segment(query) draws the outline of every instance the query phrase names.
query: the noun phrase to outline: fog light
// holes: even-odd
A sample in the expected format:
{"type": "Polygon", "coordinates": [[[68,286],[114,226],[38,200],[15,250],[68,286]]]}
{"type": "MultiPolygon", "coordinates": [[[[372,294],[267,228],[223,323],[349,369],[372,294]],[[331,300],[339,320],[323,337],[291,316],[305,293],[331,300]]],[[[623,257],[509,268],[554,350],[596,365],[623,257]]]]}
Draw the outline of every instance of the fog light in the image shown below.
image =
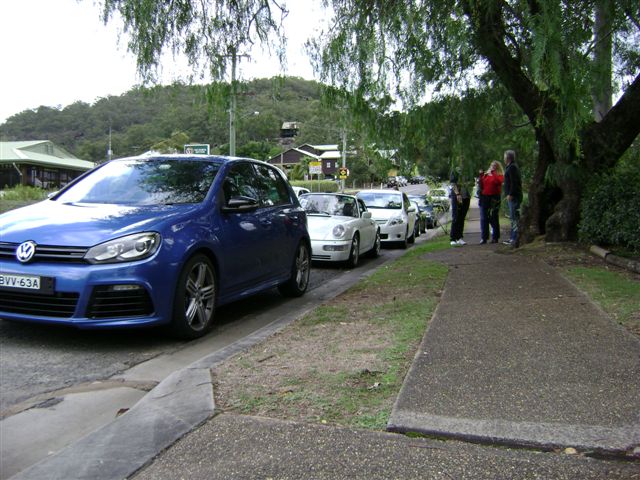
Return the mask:
{"type": "Polygon", "coordinates": [[[128,285],[114,285],[109,288],[112,291],[133,291],[142,289],[143,288],[139,285],[135,285],[132,284],[128,285]]]}
{"type": "Polygon", "coordinates": [[[324,245],[323,248],[324,251],[343,251],[347,249],[348,247],[348,245],[324,245]]]}

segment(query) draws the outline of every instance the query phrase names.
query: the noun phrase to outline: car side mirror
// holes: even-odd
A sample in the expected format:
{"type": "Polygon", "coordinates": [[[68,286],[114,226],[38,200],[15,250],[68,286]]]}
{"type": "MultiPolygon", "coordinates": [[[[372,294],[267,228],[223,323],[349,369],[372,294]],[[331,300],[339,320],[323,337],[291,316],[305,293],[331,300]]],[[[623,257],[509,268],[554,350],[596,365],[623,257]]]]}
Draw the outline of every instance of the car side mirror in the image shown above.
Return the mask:
{"type": "Polygon", "coordinates": [[[237,213],[250,211],[254,210],[258,208],[259,204],[257,200],[253,198],[244,196],[235,196],[230,198],[226,205],[221,208],[222,213],[237,213]]]}
{"type": "Polygon", "coordinates": [[[362,218],[367,219],[368,219],[372,218],[372,213],[368,211],[366,211],[362,213],[362,218]]]}
{"type": "Polygon", "coordinates": [[[415,212],[416,210],[414,206],[412,206],[408,208],[407,211],[408,212],[415,212]]]}

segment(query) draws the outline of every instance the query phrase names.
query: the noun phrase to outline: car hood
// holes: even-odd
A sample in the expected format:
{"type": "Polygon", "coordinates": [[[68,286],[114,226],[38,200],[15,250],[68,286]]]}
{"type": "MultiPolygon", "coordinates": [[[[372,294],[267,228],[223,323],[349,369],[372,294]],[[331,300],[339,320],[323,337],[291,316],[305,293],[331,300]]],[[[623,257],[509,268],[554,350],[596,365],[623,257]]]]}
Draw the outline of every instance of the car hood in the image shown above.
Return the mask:
{"type": "Polygon", "coordinates": [[[372,214],[372,219],[376,221],[379,220],[387,220],[393,217],[403,216],[402,215],[403,210],[399,209],[394,209],[380,208],[370,207],[369,210],[372,214]]]}
{"type": "Polygon", "coordinates": [[[144,231],[160,231],[164,225],[175,217],[197,208],[199,205],[135,206],[92,204],[65,204],[48,200],[36,204],[10,211],[0,216],[0,241],[16,243],[31,240],[43,245],[82,246],[92,246],[108,240],[129,234],[144,231]]]}
{"type": "Polygon", "coordinates": [[[351,217],[329,216],[323,216],[311,214],[307,214],[308,229],[311,239],[329,239],[333,238],[332,232],[334,227],[339,224],[345,224],[351,217]]]}

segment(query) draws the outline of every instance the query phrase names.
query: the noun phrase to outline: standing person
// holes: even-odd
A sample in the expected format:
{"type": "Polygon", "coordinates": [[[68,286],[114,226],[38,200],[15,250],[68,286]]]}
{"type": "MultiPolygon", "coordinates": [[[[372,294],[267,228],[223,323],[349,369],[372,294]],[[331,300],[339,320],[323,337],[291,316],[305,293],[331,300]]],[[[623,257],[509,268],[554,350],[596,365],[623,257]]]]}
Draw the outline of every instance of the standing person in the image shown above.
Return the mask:
{"type": "Polygon", "coordinates": [[[508,150],[504,152],[504,160],[506,167],[504,176],[503,191],[508,203],[511,231],[510,229],[510,239],[502,243],[517,246],[518,238],[518,230],[520,215],[520,209],[523,196],[520,170],[515,161],[516,153],[512,150],[508,150]]]}
{"type": "Polygon", "coordinates": [[[450,234],[450,244],[453,246],[462,246],[467,243],[463,240],[465,219],[470,205],[470,192],[468,187],[462,179],[457,171],[452,171],[450,178],[451,188],[450,195],[452,218],[450,234]]]}
{"type": "Polygon", "coordinates": [[[480,244],[486,244],[489,239],[489,226],[491,226],[491,243],[498,243],[500,236],[499,213],[500,208],[502,184],[504,179],[502,165],[497,161],[493,161],[490,166],[488,172],[480,171],[479,180],[480,194],[479,203],[480,209],[481,239],[480,244]]]}

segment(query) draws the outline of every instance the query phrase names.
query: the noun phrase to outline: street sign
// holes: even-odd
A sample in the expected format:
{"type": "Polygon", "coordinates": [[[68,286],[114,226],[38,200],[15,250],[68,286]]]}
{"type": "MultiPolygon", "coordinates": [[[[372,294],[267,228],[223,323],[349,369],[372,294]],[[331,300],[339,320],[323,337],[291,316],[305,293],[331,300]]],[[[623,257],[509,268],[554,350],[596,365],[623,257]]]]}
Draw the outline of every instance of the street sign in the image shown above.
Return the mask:
{"type": "Polygon", "coordinates": [[[210,155],[210,144],[191,144],[189,145],[184,145],[184,154],[205,155],[210,155]]]}
{"type": "Polygon", "coordinates": [[[349,170],[345,167],[340,167],[338,170],[338,174],[340,179],[344,180],[344,179],[348,178],[349,174],[349,170]]]}
{"type": "Polygon", "coordinates": [[[309,174],[314,175],[318,175],[322,174],[322,170],[321,163],[322,162],[312,161],[310,162],[309,163],[309,174]]]}

